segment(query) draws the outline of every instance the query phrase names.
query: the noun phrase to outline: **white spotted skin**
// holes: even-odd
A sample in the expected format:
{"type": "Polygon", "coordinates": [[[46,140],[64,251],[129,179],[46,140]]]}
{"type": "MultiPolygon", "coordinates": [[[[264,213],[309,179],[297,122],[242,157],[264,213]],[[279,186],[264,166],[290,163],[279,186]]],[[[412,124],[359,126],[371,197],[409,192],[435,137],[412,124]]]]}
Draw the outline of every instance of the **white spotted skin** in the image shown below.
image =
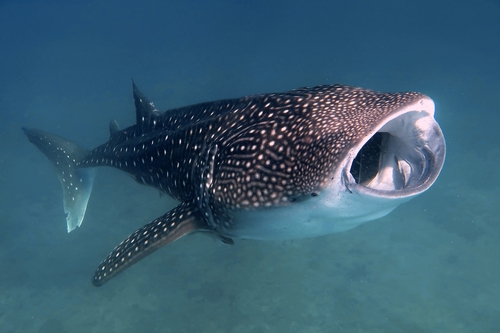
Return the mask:
{"type": "Polygon", "coordinates": [[[180,201],[180,205],[133,233],[114,249],[98,268],[92,281],[97,287],[158,248],[194,231],[208,232],[231,244],[232,238],[263,239],[289,239],[311,237],[344,231],[387,214],[400,204],[427,190],[439,175],[445,159],[445,144],[442,132],[434,118],[434,104],[429,97],[416,92],[384,93],[341,85],[332,85],[298,89],[282,93],[254,95],[241,98],[209,102],[161,112],[134,86],[134,98],[136,109],[136,124],[121,130],[116,122],[111,122],[109,141],[89,152],[69,141],[46,132],[24,129],[29,138],[54,164],[64,190],[65,204],[72,228],[81,224],[92,185],[94,166],[111,166],[129,173],[140,183],[154,187],[180,201]]]}
{"type": "Polygon", "coordinates": [[[434,119],[434,105],[431,99],[419,93],[381,93],[359,88],[337,85],[298,89],[285,93],[257,95],[237,99],[212,102],[162,112],[154,111],[154,116],[140,118],[141,123],[113,134],[109,142],[95,149],[81,162],[81,166],[114,166],[132,174],[138,182],[155,187],[181,201],[196,201],[209,227],[222,236],[263,239],[283,239],[309,237],[346,230],[359,224],[385,215],[402,202],[427,189],[439,174],[444,158],[444,143],[440,129],[434,119]],[[357,196],[353,192],[357,184],[352,180],[349,186],[349,168],[354,158],[365,142],[385,126],[385,130],[393,132],[403,138],[408,135],[417,136],[428,131],[427,136],[408,141],[408,145],[428,145],[436,141],[434,149],[438,159],[430,177],[422,184],[396,191],[391,189],[381,194],[383,181],[393,182],[385,174],[377,185],[370,186],[378,191],[360,187],[357,196]],[[419,129],[415,118],[422,118],[423,129],[419,129]],[[272,223],[254,221],[265,221],[266,215],[273,216],[272,223]],[[290,213],[297,218],[290,220],[290,213]]]}
{"type": "Polygon", "coordinates": [[[70,232],[81,225],[83,221],[95,176],[95,172],[94,168],[76,168],[77,160],[83,159],[88,153],[88,151],[69,141],[53,134],[39,130],[22,128],[30,141],[35,145],[49,158],[57,172],[63,191],[64,210],[67,215],[67,231],[70,232]]]}
{"type": "Polygon", "coordinates": [[[422,193],[434,183],[444,162],[445,152],[445,145],[441,130],[434,118],[434,102],[426,96],[394,110],[352,147],[344,159],[339,160],[337,166],[332,169],[332,173],[314,193],[314,195],[302,201],[290,203],[283,207],[272,208],[265,210],[248,209],[235,211],[232,220],[224,225],[227,237],[263,240],[291,239],[313,237],[349,230],[361,224],[387,215],[399,205],[422,193]],[[380,169],[377,175],[370,183],[362,185],[356,183],[349,171],[355,157],[361,148],[375,132],[390,132],[392,141],[387,142],[385,148],[385,162],[381,162],[380,169]],[[405,178],[406,185],[400,185],[401,178],[405,178]],[[404,168],[408,162],[414,163],[408,168],[404,168]],[[408,170],[415,169],[421,164],[422,170],[408,170]]]}
{"type": "Polygon", "coordinates": [[[101,286],[111,277],[142,258],[163,246],[174,241],[195,229],[196,225],[195,220],[201,216],[192,210],[190,204],[182,204],[139,229],[124,240],[104,259],[96,270],[92,282],[96,286],[101,286]]]}

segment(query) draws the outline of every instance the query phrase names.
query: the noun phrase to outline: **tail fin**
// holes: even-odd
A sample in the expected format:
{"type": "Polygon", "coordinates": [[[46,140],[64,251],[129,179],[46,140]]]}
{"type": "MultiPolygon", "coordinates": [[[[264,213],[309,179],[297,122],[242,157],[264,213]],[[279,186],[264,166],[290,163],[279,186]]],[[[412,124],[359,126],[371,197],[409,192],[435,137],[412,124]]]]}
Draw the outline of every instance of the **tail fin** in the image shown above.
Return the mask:
{"type": "Polygon", "coordinates": [[[76,144],[56,135],[40,130],[23,128],[30,142],[37,146],[41,151],[49,160],[55,168],[63,189],[64,210],[66,214],[67,226],[68,233],[80,226],[83,220],[95,177],[95,168],[80,168],[76,166],[90,152],[76,144]]]}

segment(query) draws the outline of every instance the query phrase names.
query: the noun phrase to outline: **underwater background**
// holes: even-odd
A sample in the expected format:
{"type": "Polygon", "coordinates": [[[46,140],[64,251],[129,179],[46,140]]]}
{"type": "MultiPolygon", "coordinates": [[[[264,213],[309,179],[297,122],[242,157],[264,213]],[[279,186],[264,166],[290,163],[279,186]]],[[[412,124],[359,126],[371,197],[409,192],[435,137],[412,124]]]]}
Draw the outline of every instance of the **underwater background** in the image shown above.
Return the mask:
{"type": "Polygon", "coordinates": [[[258,0],[208,1],[8,1],[0,3],[0,332],[76,333],[81,332],[443,332],[496,332],[500,331],[500,4],[497,0],[269,1],[258,0]],[[235,240],[233,247],[199,234],[188,236],[152,254],[99,289],[90,284],[96,266],[126,236],[176,204],[155,190],[135,183],[128,175],[112,168],[99,168],[83,226],[67,234],[60,184],[50,164],[22,133],[21,126],[44,129],[70,139],[90,149],[109,139],[108,122],[115,118],[124,128],[135,123],[131,78],[160,110],[218,99],[325,84],[341,83],[382,91],[418,91],[429,95],[436,102],[436,117],[447,139],[447,159],[441,175],[431,189],[383,218],[342,233],[310,239],[274,242],[235,240]]]}

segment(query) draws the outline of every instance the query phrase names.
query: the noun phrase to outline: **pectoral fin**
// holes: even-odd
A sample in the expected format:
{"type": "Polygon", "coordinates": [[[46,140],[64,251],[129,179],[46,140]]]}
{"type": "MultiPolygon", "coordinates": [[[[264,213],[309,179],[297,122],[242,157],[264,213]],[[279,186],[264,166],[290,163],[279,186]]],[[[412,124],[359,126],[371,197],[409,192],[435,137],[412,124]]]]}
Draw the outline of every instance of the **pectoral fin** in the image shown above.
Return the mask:
{"type": "Polygon", "coordinates": [[[170,243],[193,231],[206,231],[205,225],[202,214],[200,214],[193,204],[183,203],[164,215],[156,219],[139,229],[124,240],[101,262],[94,275],[92,282],[95,286],[100,286],[125,269],[161,247],[170,243]]]}

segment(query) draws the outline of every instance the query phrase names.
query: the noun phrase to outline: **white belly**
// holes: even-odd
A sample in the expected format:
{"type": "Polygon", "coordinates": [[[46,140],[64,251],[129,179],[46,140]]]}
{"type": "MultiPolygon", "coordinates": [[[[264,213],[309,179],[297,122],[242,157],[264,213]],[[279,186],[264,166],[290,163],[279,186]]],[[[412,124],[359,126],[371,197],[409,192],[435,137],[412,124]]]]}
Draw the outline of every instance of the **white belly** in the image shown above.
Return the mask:
{"type": "Polygon", "coordinates": [[[233,223],[226,230],[228,236],[237,238],[263,240],[278,240],[314,237],[349,230],[363,223],[385,216],[402,203],[408,201],[412,197],[378,197],[345,190],[343,192],[334,194],[327,191],[321,193],[317,196],[304,201],[298,202],[285,207],[278,207],[256,210],[240,210],[233,213],[233,223]]]}

